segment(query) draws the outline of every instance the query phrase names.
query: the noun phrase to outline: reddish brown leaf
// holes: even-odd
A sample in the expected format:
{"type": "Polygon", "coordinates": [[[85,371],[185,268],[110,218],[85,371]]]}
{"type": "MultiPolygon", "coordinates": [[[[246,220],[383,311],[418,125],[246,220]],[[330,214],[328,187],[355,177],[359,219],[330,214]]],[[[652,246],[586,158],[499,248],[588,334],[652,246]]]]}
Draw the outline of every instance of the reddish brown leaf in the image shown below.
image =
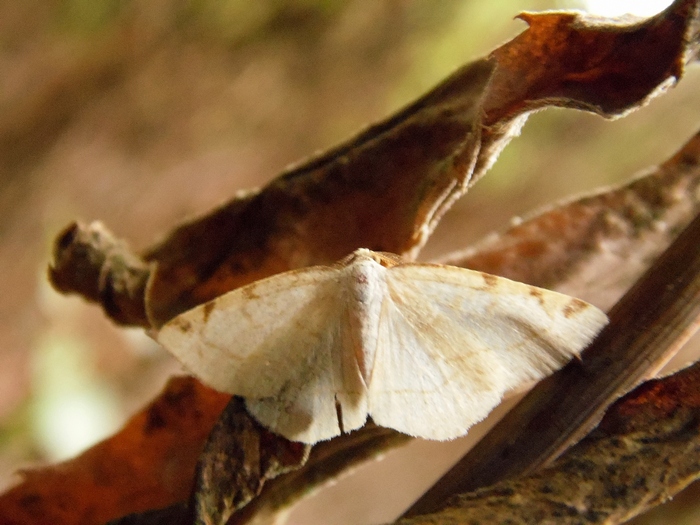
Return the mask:
{"type": "Polygon", "coordinates": [[[479,101],[491,76],[493,62],[480,60],[466,66],[421,99],[386,121],[373,126],[349,142],[280,176],[259,192],[237,199],[208,215],[180,227],[160,245],[149,251],[144,258],[157,264],[148,289],[147,305],[152,322],[157,326],[179,313],[241,285],[291,268],[335,262],[359,247],[397,253],[406,253],[423,244],[448,202],[465,189],[479,151],[479,101]]]}

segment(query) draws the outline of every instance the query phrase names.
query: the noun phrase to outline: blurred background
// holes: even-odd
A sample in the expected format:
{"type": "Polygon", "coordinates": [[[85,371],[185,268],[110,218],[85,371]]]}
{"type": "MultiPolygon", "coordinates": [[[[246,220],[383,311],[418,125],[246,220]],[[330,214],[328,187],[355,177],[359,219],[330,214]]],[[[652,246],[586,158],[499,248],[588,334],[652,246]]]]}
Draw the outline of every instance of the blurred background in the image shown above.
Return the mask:
{"type": "MultiPolygon", "coordinates": [[[[179,365],[140,331],[114,327],[95,306],[53,292],[45,277],[53,237],[71,220],[100,220],[137,250],[148,247],[178,221],[206,211],[244,189],[264,184],[290,163],[331,146],[409,102],[465,62],[485,54],[526,27],[512,18],[520,11],[575,7],[613,16],[631,10],[642,16],[656,13],[671,2],[501,0],[153,0],[0,0],[0,490],[15,482],[14,470],[69,458],[119,428],[126,418],[158,393],[169,375],[181,372],[179,365]]],[[[468,245],[490,231],[505,228],[509,219],[566,196],[623,181],[642,168],[662,162],[700,128],[700,68],[695,68],[671,91],[625,119],[609,122],[595,116],[568,110],[547,110],[531,117],[522,134],[508,146],[490,174],[449,212],[421,256],[425,260],[468,245]]],[[[334,485],[293,512],[290,523],[372,523],[393,518],[468,446],[461,440],[445,444],[416,443],[374,465],[361,477],[334,485]],[[378,491],[368,479],[378,480],[386,490],[378,491]]],[[[660,509],[643,523],[669,522],[698,522],[682,510],[660,509]]]]}

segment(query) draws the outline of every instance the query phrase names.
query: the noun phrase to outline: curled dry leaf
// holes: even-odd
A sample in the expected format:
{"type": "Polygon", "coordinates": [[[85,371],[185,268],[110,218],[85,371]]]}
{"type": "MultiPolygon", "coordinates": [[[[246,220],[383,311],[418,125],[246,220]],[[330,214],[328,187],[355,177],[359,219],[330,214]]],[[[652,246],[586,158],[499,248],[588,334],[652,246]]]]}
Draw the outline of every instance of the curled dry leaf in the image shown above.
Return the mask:
{"type": "Polygon", "coordinates": [[[691,53],[688,46],[698,34],[698,0],[677,1],[661,15],[632,26],[595,23],[575,13],[552,13],[520,15],[531,27],[493,52],[488,60],[480,60],[463,67],[427,94],[387,120],[373,126],[350,141],[278,177],[270,185],[175,230],[169,238],[146,254],[146,260],[158,262],[148,290],[147,305],[151,321],[157,326],[180,313],[245,283],[292,268],[333,262],[362,247],[413,257],[430,235],[441,216],[493,162],[500,151],[519,129],[530,111],[550,105],[590,110],[606,117],[617,117],[647,102],[659,90],[680,78],[691,53]]]}
{"type": "Polygon", "coordinates": [[[586,523],[612,525],[621,523],[670,498],[700,476],[700,363],[665,379],[649,381],[614,404],[597,429],[565,454],[550,467],[529,476],[499,483],[493,486],[455,497],[447,508],[437,513],[398,520],[395,525],[432,525],[509,523],[514,524],[555,523],[559,525],[586,523]]]}
{"type": "Polygon", "coordinates": [[[480,101],[491,77],[494,65],[490,60],[482,59],[466,66],[421,99],[389,119],[373,126],[347,143],[280,176],[260,191],[235,200],[210,214],[178,228],[162,243],[149,251],[144,259],[156,262],[146,300],[150,321],[157,327],[174,316],[230,290],[267,276],[298,267],[333,263],[359,248],[403,254],[423,244],[449,201],[466,189],[480,148],[480,101]]]}
{"type": "MultiPolygon", "coordinates": [[[[97,244],[96,257],[65,257],[85,229],[79,226],[57,243],[56,259],[52,279],[63,291],[80,293],[103,304],[106,312],[118,322],[146,326],[160,324],[191,307],[251,281],[294,267],[329,263],[362,246],[414,256],[444,212],[488,167],[531,110],[551,104],[590,110],[611,118],[643,105],[655,92],[681,76],[684,66],[697,51],[698,0],[677,1],[663,14],[634,26],[593,24],[577,15],[557,13],[523,15],[531,28],[484,59],[467,65],[410,106],[343,145],[288,172],[260,191],[243,196],[203,217],[183,225],[139,259],[123,258],[126,264],[102,264],[110,260],[97,244]],[[146,264],[156,264],[155,272],[148,272],[146,264]]],[[[141,412],[119,433],[70,462],[25,474],[24,482],[0,497],[0,517],[19,523],[98,523],[118,516],[183,500],[192,480],[196,458],[215,420],[229,398],[189,381],[188,406],[168,415],[158,433],[145,432],[150,409],[141,412]]],[[[350,463],[356,438],[341,439],[315,447],[307,467],[271,482],[246,510],[279,508],[350,463]],[[328,467],[322,458],[312,459],[330,448],[338,461],[328,467]]],[[[398,440],[382,432],[362,442],[363,458],[398,440]]],[[[562,260],[548,259],[542,262],[563,280],[565,272],[556,270],[562,260]]],[[[158,407],[168,399],[170,388],[153,403],[158,407]]],[[[483,267],[494,274],[499,269],[483,267]]]]}

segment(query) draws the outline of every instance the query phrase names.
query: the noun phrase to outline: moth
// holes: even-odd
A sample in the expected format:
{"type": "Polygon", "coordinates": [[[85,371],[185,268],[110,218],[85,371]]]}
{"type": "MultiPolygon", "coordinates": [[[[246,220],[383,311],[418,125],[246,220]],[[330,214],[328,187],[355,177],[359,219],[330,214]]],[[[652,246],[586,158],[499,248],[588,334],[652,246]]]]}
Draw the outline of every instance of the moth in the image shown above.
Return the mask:
{"type": "Polygon", "coordinates": [[[315,266],[278,274],[232,291],[177,316],[162,327],[156,338],[191,372],[212,388],[245,397],[247,409],[263,426],[294,441],[314,443],[363,426],[369,415],[376,424],[422,438],[444,440],[460,436],[497,406],[505,392],[553,372],[579,352],[607,322],[606,314],[582,300],[481,272],[451,266],[402,262],[397,256],[360,249],[333,266],[315,266]]]}

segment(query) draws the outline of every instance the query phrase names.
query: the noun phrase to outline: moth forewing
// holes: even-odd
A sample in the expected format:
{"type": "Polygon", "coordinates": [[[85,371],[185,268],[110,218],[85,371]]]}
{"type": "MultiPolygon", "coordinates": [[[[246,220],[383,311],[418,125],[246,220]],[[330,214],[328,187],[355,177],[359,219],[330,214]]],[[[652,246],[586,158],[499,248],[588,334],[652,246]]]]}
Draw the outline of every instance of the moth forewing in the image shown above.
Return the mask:
{"type": "Polygon", "coordinates": [[[250,398],[273,397],[289,378],[299,374],[298,368],[309,362],[309,350],[318,348],[325,337],[329,324],[336,322],[341,306],[337,296],[333,270],[329,268],[315,267],[304,270],[288,272],[265,279],[227,293],[180,315],[164,325],[158,333],[158,341],[179,359],[189,371],[217,390],[250,398]]]}
{"type": "Polygon", "coordinates": [[[416,436],[434,439],[450,439],[464,434],[469,427],[487,415],[498,403],[506,391],[543,376],[559,367],[584,346],[607,321],[606,316],[593,306],[573,298],[490,275],[458,268],[434,265],[404,264],[391,269],[387,279],[389,293],[381,324],[379,349],[370,383],[370,413],[376,422],[416,436]]]}
{"type": "Polygon", "coordinates": [[[465,353],[460,353],[450,335],[440,327],[423,322],[423,311],[411,311],[388,299],[383,311],[376,362],[369,386],[370,414],[377,424],[390,427],[410,435],[431,439],[449,439],[464,434],[471,425],[485,416],[499,398],[494,389],[498,384],[499,367],[483,367],[483,361],[489,359],[487,354],[478,355],[477,359],[468,359],[465,353]],[[450,359],[450,355],[464,357],[464,362],[460,364],[454,359],[450,359]],[[459,369],[465,366],[469,368],[469,374],[459,369]],[[467,376],[472,380],[465,383],[467,376]]]}
{"type": "Polygon", "coordinates": [[[396,267],[389,281],[390,294],[408,294],[407,289],[413,289],[415,295],[431,306],[423,308],[433,311],[434,323],[446,324],[446,329],[462,342],[462,353],[469,353],[470,342],[477,341],[510,369],[516,381],[537,379],[559,367],[584,348],[607,322],[607,316],[597,308],[576,298],[492,275],[455,267],[435,265],[409,265],[396,267]],[[393,278],[404,272],[411,274],[402,279],[393,278]],[[532,375],[527,373],[527,369],[532,369],[532,375]]]}

